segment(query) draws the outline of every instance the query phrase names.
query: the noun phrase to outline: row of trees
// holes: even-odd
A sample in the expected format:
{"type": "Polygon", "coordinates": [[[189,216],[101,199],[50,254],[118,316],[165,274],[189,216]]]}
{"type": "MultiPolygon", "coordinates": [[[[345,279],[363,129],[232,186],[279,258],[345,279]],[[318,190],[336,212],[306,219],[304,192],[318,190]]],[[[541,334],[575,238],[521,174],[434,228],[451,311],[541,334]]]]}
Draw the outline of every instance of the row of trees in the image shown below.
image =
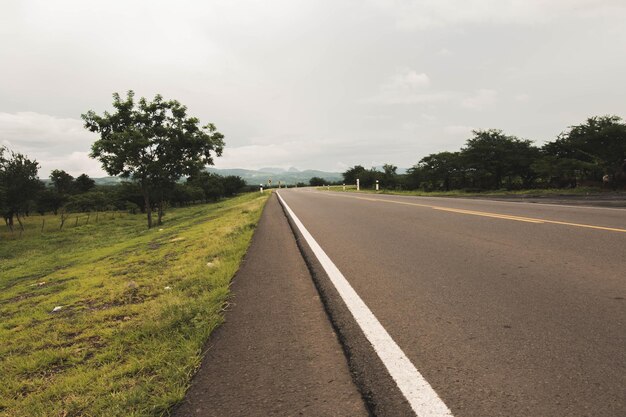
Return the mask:
{"type": "Polygon", "coordinates": [[[176,184],[182,176],[197,177],[204,167],[213,164],[213,157],[221,155],[224,145],[223,136],[213,124],[201,125],[198,118],[188,116],[186,107],[175,100],[164,100],[161,95],[156,95],[152,102],[142,97],[136,103],[132,89],[124,99],[117,93],[113,94],[114,113],[105,112],[101,116],[91,110],[82,115],[85,128],[92,132],[99,134],[100,138],[93,144],[90,156],[99,160],[104,170],[110,175],[131,179],[139,186],[143,197],[143,205],[146,209],[148,228],[152,227],[152,209],[147,209],[156,205],[158,214],[157,224],[161,224],[166,204],[176,188],[176,184]]]}
{"type": "Polygon", "coordinates": [[[128,208],[134,211],[138,209],[147,214],[148,227],[153,227],[152,212],[158,211],[157,224],[161,224],[165,208],[170,204],[184,204],[197,201],[207,201],[234,194],[246,186],[240,177],[223,177],[202,171],[208,165],[213,165],[213,156],[220,156],[224,145],[223,136],[213,124],[200,125],[199,119],[187,115],[187,108],[176,100],[165,100],[158,94],[151,102],[143,98],[136,101],[132,90],[123,98],[117,93],[113,94],[114,113],[104,112],[101,116],[90,110],[82,116],[85,128],[92,132],[99,134],[100,138],[93,143],[91,157],[99,160],[107,174],[128,180],[117,187],[96,187],[94,181],[84,174],[76,178],[61,170],[55,170],[50,174],[51,187],[44,186],[37,176],[39,163],[19,153],[0,147],[0,210],[8,226],[12,229],[14,218],[21,224],[21,216],[33,211],[57,213],[61,210],[86,211],[110,208],[128,208]],[[180,182],[186,176],[186,182],[180,182]]]}
{"type": "MultiPolygon", "coordinates": [[[[127,210],[133,213],[139,212],[146,213],[145,198],[140,184],[134,181],[125,181],[115,185],[96,185],[95,181],[85,174],[75,178],[63,170],[52,170],[48,182],[42,181],[37,177],[39,164],[24,155],[10,150],[5,147],[0,147],[0,211],[8,227],[13,230],[15,220],[23,229],[22,218],[34,213],[44,214],[50,212],[64,216],[68,213],[114,210],[127,210]]],[[[223,197],[232,196],[248,188],[243,179],[237,176],[223,176],[201,171],[183,181],[175,182],[172,186],[155,192],[150,198],[152,202],[149,211],[157,211],[164,198],[166,205],[181,206],[197,203],[215,201],[223,197]]]]}
{"type": "Polygon", "coordinates": [[[475,190],[549,188],[562,188],[586,185],[605,185],[614,189],[626,187],[626,124],[617,116],[590,117],[585,123],[571,127],[554,140],[540,147],[535,146],[532,141],[505,134],[500,130],[476,130],[460,151],[434,153],[423,158],[404,175],[397,175],[397,167],[389,164],[384,165],[382,171],[367,169],[359,165],[350,168],[342,174],[346,183],[354,184],[358,177],[363,187],[371,188],[377,179],[383,188],[423,189],[427,191],[460,189],[475,190]]]}

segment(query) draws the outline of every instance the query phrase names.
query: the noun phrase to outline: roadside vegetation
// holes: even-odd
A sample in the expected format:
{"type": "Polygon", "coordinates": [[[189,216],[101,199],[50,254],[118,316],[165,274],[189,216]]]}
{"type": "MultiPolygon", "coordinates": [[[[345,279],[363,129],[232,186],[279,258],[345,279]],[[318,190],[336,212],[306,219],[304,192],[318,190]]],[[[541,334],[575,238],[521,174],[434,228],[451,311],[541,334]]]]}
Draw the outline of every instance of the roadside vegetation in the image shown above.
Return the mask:
{"type": "MultiPolygon", "coordinates": [[[[0,415],[11,416],[133,415],[138,416],[162,415],[183,398],[191,376],[200,363],[203,346],[209,334],[223,319],[222,313],[227,304],[229,284],[246,250],[268,194],[251,193],[215,203],[172,209],[162,227],[146,229],[144,217],[121,212],[100,214],[97,223],[93,215],[88,225],[83,217],[78,224],[59,231],[57,227],[41,229],[41,216],[25,218],[23,237],[0,241],[0,373],[0,415]]],[[[42,218],[51,225],[58,217],[50,214],[42,218]]]]}
{"type": "MultiPolygon", "coordinates": [[[[399,174],[397,166],[386,164],[379,170],[375,168],[367,169],[361,165],[354,166],[343,172],[344,184],[355,185],[359,179],[361,189],[374,189],[377,183],[381,189],[397,192],[410,190],[412,194],[423,192],[456,194],[495,192],[500,194],[512,192],[532,193],[543,193],[535,190],[575,190],[567,193],[580,193],[621,190],[626,189],[626,123],[617,116],[590,117],[582,124],[569,127],[554,140],[537,147],[532,141],[513,136],[496,129],[476,130],[461,150],[440,152],[425,156],[405,173],[399,174]]],[[[319,178],[311,179],[310,185],[315,186],[334,184],[319,178]]]]}
{"type": "Polygon", "coordinates": [[[0,212],[6,224],[0,231],[0,416],[145,416],[166,415],[174,404],[182,400],[194,371],[200,364],[203,346],[212,330],[221,323],[227,303],[229,284],[244,255],[269,193],[239,194],[248,189],[241,177],[212,175],[204,170],[224,150],[223,136],[213,124],[200,125],[198,118],[188,116],[186,107],[174,100],[165,101],[159,94],[153,100],[135,99],[132,90],[124,98],[114,93],[113,112],[100,115],[90,110],[82,116],[87,130],[100,134],[89,156],[99,160],[105,172],[123,181],[113,185],[99,185],[85,174],[74,177],[63,169],[52,170],[47,181],[38,178],[39,162],[17,151],[0,146],[0,212]]]}
{"type": "Polygon", "coordinates": [[[224,146],[224,137],[212,123],[201,126],[198,119],[187,115],[187,108],[175,100],[166,101],[158,94],[151,102],[143,98],[135,100],[133,91],[129,91],[124,100],[118,93],[113,94],[115,113],[104,112],[101,117],[91,110],[82,115],[86,129],[99,134],[100,138],[93,143],[90,156],[99,160],[106,172],[124,181],[116,185],[96,185],[95,181],[85,174],[74,177],[62,169],[53,169],[47,182],[38,178],[39,162],[19,152],[0,145],[0,211],[9,231],[25,232],[22,219],[36,213],[42,215],[51,212],[60,217],[59,227],[63,229],[65,218],[74,213],[88,213],[104,211],[126,210],[132,213],[140,212],[146,215],[148,228],[161,224],[167,208],[206,202],[234,195],[249,188],[241,178],[236,176],[222,176],[206,172],[204,168],[213,164],[214,157],[220,156],[224,146]],[[156,221],[151,220],[156,212],[156,221]]]}

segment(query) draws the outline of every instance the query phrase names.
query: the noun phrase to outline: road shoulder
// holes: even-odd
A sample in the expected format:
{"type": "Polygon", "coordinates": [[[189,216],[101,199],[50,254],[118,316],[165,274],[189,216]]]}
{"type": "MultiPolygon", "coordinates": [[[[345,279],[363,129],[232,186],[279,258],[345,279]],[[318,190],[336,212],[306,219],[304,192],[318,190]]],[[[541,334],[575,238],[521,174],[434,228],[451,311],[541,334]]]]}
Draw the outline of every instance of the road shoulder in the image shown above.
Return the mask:
{"type": "Polygon", "coordinates": [[[272,196],[267,204],[248,252],[231,286],[231,307],[226,313],[226,322],[212,334],[207,345],[207,352],[183,403],[174,412],[174,416],[217,416],[256,415],[367,416],[368,412],[351,376],[342,348],[331,325],[284,214],[276,198],[272,196]]]}

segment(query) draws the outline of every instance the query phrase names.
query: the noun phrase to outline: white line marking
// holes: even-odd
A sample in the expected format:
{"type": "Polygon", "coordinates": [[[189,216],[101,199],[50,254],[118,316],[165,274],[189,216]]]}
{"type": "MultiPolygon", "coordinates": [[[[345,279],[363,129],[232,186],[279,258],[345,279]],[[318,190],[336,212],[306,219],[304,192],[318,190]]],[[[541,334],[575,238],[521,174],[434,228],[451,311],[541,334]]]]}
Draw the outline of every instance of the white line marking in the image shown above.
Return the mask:
{"type": "Polygon", "coordinates": [[[335,265],[315,240],[277,191],[277,196],[302,234],[304,238],[324,269],[351,313],[401,391],[418,417],[451,417],[452,413],[429,384],[419,372],[392,338],[335,265]]]}

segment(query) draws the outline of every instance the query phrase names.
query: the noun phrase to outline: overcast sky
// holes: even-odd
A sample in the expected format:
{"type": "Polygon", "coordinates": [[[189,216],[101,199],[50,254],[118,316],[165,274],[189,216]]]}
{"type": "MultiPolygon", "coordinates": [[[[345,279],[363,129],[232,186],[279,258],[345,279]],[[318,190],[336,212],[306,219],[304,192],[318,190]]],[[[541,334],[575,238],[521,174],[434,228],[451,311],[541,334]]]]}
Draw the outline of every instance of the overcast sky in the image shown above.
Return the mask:
{"type": "Polygon", "coordinates": [[[459,150],[474,128],[494,128],[541,143],[552,139],[569,125],[581,123],[587,116],[609,114],[626,115],[626,0],[321,0],[97,1],[3,0],[0,4],[0,143],[40,161],[40,177],[46,177],[52,169],[64,169],[74,175],[105,176],[97,161],[87,158],[91,144],[97,137],[83,129],[80,115],[90,109],[100,113],[111,108],[111,93],[134,89],[137,95],[152,98],[156,93],[181,102],[203,122],[214,122],[226,139],[225,155],[215,161],[218,168],[296,167],[340,171],[358,163],[373,167],[387,162],[409,168],[430,152],[459,150]]]}

